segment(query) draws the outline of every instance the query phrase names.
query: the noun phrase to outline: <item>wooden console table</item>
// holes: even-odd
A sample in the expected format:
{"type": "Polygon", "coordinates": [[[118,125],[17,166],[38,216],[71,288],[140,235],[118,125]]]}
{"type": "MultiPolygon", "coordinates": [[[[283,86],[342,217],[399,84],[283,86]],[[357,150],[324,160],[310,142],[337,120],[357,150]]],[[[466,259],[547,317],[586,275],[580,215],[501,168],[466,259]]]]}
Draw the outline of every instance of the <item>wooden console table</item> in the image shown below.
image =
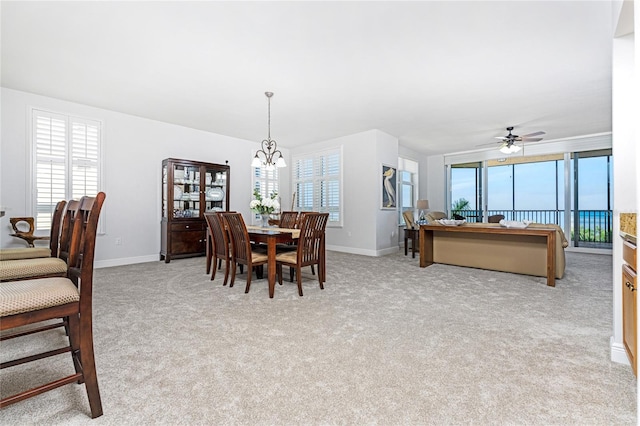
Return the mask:
{"type": "Polygon", "coordinates": [[[546,239],[546,277],[548,286],[555,286],[556,254],[556,230],[549,228],[526,228],[522,229],[518,228],[461,226],[421,225],[419,231],[419,237],[420,267],[426,267],[434,263],[434,248],[433,244],[434,238],[434,233],[455,233],[478,234],[491,235],[498,239],[505,235],[512,236],[532,236],[546,239]]]}

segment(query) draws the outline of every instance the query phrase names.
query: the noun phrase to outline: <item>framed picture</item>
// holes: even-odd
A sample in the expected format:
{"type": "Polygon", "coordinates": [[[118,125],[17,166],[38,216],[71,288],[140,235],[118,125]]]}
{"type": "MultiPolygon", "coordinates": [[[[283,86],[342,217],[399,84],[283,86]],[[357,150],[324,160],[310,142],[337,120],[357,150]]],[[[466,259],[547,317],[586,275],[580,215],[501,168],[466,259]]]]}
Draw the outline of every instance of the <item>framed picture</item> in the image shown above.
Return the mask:
{"type": "Polygon", "coordinates": [[[397,207],[397,198],[396,194],[397,182],[397,171],[395,167],[388,165],[382,164],[381,169],[381,209],[395,210],[397,207]]]}

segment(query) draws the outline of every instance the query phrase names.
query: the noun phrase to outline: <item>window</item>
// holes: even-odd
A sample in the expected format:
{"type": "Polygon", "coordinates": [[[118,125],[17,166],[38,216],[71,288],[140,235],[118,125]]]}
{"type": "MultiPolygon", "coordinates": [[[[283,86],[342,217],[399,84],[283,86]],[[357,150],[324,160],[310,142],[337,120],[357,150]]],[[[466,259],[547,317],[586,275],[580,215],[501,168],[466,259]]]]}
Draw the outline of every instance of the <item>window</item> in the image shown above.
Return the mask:
{"type": "MultiPolygon", "coordinates": [[[[265,199],[270,197],[272,193],[279,192],[278,177],[278,167],[268,171],[266,167],[253,167],[253,187],[258,190],[262,198],[265,199]]],[[[254,219],[259,220],[261,216],[257,213],[254,213],[254,219]]],[[[280,201],[280,196],[278,196],[278,200],[280,201]]]]}
{"type": "Polygon", "coordinates": [[[304,155],[293,159],[293,182],[296,193],[295,205],[298,211],[313,211],[329,213],[328,226],[342,226],[342,193],[341,189],[342,173],[342,157],[340,149],[304,155]]]}
{"type": "Polygon", "coordinates": [[[398,209],[399,217],[399,225],[405,225],[404,221],[403,212],[409,210],[415,210],[417,195],[418,167],[418,163],[414,161],[402,158],[398,158],[399,191],[398,204],[401,207],[398,209]]]}
{"type": "Polygon", "coordinates": [[[53,211],[57,202],[61,200],[78,199],[84,195],[95,196],[98,192],[101,185],[100,178],[100,153],[102,133],[101,121],[89,120],[62,114],[32,109],[32,131],[33,167],[34,173],[33,184],[36,230],[50,230],[53,211]]]}

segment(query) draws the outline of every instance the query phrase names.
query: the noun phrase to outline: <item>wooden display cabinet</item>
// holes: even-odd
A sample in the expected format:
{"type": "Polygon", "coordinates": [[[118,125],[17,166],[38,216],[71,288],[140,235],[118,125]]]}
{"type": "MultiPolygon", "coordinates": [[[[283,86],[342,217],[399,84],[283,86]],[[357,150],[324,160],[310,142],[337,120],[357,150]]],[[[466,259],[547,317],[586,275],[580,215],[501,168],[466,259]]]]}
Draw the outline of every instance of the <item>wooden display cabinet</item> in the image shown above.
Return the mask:
{"type": "Polygon", "coordinates": [[[172,258],[204,255],[206,250],[206,221],[204,217],[204,212],[229,210],[230,167],[225,165],[169,158],[162,161],[162,207],[160,260],[169,263],[172,258]]]}

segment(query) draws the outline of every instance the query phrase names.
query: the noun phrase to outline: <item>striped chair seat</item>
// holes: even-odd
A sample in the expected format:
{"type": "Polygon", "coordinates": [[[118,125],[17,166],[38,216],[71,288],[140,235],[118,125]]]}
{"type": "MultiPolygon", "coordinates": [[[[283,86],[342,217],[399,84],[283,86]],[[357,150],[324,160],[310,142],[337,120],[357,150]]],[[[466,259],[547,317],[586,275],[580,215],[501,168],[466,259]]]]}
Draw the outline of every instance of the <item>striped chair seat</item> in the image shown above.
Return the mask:
{"type": "Polygon", "coordinates": [[[12,281],[24,279],[29,279],[49,277],[65,277],[67,274],[67,266],[66,262],[58,258],[39,258],[37,259],[9,260],[0,262],[0,281],[12,281]]]}
{"type": "Polygon", "coordinates": [[[9,248],[0,250],[0,261],[15,260],[51,257],[51,252],[50,248],[42,247],[35,247],[33,248],[9,248]]]}
{"type": "Polygon", "coordinates": [[[79,302],[80,296],[78,289],[70,279],[58,277],[19,281],[7,282],[0,285],[0,317],[4,317],[17,314],[63,305],[69,303],[79,302]]]}

